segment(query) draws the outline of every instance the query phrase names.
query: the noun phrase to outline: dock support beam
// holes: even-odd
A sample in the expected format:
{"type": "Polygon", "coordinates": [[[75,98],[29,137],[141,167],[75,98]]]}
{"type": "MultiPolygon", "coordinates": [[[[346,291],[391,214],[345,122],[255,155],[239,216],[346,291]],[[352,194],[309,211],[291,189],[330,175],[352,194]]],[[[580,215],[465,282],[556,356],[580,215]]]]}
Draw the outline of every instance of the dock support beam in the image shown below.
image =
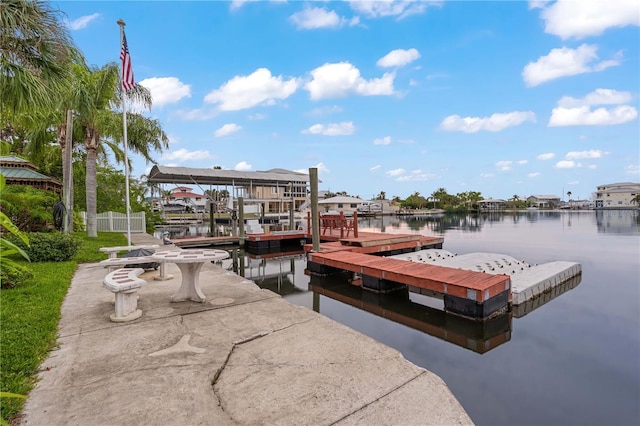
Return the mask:
{"type": "Polygon", "coordinates": [[[311,199],[311,212],[312,238],[313,252],[319,252],[320,250],[319,246],[320,242],[319,237],[319,226],[318,203],[318,168],[309,168],[310,185],[311,199]]]}
{"type": "Polygon", "coordinates": [[[244,224],[244,210],[243,197],[238,197],[238,212],[239,242],[239,246],[242,247],[244,246],[245,233],[244,224]]]}

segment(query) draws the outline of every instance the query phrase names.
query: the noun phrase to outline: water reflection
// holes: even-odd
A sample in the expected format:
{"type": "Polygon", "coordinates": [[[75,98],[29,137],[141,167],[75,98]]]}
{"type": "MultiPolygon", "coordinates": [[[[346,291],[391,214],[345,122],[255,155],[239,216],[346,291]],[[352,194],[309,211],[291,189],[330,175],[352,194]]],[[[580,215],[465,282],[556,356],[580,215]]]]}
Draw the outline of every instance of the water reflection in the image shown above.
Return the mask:
{"type": "Polygon", "coordinates": [[[621,234],[632,234],[637,233],[640,226],[640,212],[637,210],[597,210],[595,213],[596,221],[598,232],[621,234]]]}
{"type": "MultiPolygon", "coordinates": [[[[348,283],[345,276],[322,277],[310,276],[309,289],[316,295],[322,295],[389,320],[412,328],[446,341],[481,354],[489,351],[511,339],[511,315],[502,315],[484,322],[475,321],[462,318],[411,300],[409,291],[398,291],[387,294],[379,294],[364,290],[360,287],[348,283]]],[[[322,307],[319,299],[314,299],[314,308],[317,312],[322,313],[322,307]]]]}

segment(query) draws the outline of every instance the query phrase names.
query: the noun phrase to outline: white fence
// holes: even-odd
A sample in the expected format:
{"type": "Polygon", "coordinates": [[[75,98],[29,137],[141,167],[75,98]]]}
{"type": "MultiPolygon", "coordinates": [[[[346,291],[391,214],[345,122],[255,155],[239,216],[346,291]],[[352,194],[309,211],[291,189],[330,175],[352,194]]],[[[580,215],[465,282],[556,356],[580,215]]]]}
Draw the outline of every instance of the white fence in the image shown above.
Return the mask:
{"type": "MultiPolygon", "coordinates": [[[[122,213],[113,212],[108,212],[97,214],[97,231],[104,232],[127,232],[127,221],[126,214],[122,213]]],[[[145,212],[130,213],[130,229],[132,233],[142,233],[146,232],[146,221],[145,212]]],[[[87,219],[87,215],[85,211],[80,213],[86,229],[87,219]]]]}

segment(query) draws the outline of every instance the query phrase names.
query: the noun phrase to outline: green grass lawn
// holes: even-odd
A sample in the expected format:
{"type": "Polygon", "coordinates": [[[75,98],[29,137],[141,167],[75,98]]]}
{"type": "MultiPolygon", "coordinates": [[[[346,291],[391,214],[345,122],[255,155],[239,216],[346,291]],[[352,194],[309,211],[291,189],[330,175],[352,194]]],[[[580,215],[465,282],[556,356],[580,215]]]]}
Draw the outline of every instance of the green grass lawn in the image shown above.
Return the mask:
{"type": "MultiPolygon", "coordinates": [[[[126,245],[127,241],[123,234],[100,232],[98,238],[88,239],[85,233],[74,233],[75,236],[83,241],[81,248],[71,261],[63,262],[26,263],[35,276],[27,282],[12,289],[0,289],[0,391],[26,395],[33,388],[39,366],[47,358],[49,351],[55,347],[62,303],[69,287],[73,276],[79,263],[96,262],[107,258],[107,254],[97,251],[100,247],[126,245]]],[[[0,406],[0,418],[9,419],[20,412],[25,400],[14,398],[2,398],[0,406]]]]}

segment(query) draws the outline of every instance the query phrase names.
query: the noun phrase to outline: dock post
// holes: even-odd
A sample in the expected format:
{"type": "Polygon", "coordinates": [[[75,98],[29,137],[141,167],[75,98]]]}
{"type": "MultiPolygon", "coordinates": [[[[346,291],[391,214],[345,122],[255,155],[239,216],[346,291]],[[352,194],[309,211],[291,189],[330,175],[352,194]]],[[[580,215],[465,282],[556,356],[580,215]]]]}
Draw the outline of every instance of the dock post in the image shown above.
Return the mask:
{"type": "Polygon", "coordinates": [[[244,239],[245,234],[244,225],[244,212],[243,197],[238,197],[238,214],[239,242],[239,246],[242,247],[244,246],[244,239]]]}
{"type": "Polygon", "coordinates": [[[209,201],[209,236],[212,237],[217,236],[214,233],[215,224],[214,221],[214,205],[213,201],[209,201]]]}
{"type": "Polygon", "coordinates": [[[320,250],[319,245],[319,226],[318,203],[318,168],[309,168],[310,186],[311,195],[312,235],[312,241],[313,251],[317,252],[320,250]]]}

